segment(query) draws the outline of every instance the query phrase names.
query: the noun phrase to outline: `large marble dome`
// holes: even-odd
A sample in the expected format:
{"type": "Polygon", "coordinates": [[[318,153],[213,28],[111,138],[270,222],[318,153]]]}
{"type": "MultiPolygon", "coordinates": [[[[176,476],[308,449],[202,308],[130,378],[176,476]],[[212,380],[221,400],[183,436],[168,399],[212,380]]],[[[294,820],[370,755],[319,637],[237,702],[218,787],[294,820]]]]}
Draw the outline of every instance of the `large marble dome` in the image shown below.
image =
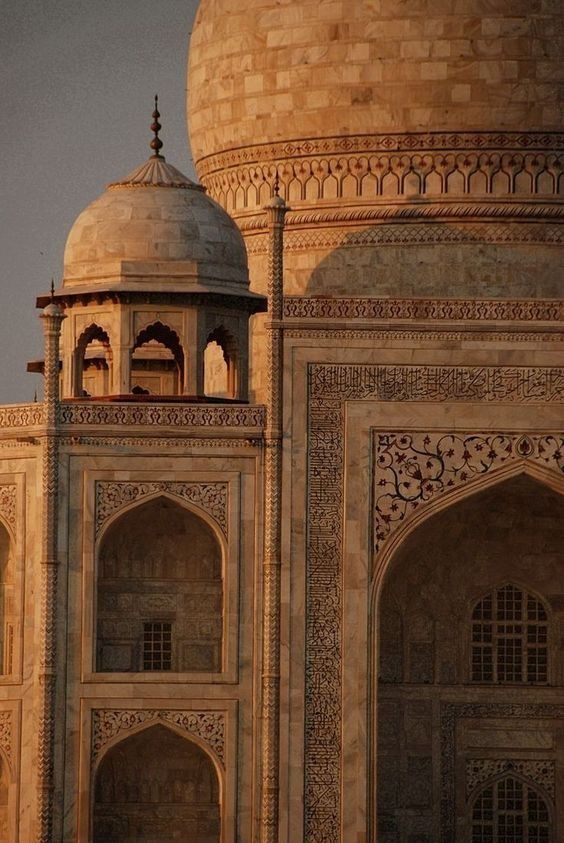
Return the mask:
{"type": "Polygon", "coordinates": [[[263,291],[267,251],[264,209],[278,177],[281,192],[291,205],[286,234],[286,293],[303,295],[468,296],[551,296],[558,292],[559,265],[549,257],[541,272],[531,250],[541,229],[529,225],[558,218],[557,194],[562,190],[562,102],[559,98],[559,41],[564,19],[556,5],[539,0],[498,0],[494,3],[375,0],[201,0],[190,43],[188,115],[191,143],[199,180],[237,222],[246,240],[252,286],[263,291]]]}
{"type": "Polygon", "coordinates": [[[190,58],[189,118],[194,159],[200,163],[212,155],[236,148],[293,140],[302,144],[317,138],[371,133],[444,131],[509,131],[562,129],[558,92],[560,52],[557,35],[562,31],[562,10],[541,0],[501,0],[488,4],[475,0],[441,3],[425,0],[407,3],[394,0],[297,0],[281,3],[276,0],[201,0],[191,41],[190,58]]]}

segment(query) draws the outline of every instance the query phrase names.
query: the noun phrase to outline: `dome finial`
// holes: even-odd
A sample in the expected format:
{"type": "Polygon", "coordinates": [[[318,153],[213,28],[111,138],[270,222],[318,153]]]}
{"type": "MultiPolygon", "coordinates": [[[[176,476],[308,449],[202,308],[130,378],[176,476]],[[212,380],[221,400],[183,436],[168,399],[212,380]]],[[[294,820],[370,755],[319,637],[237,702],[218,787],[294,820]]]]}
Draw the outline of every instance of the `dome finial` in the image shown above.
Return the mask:
{"type": "Polygon", "coordinates": [[[150,127],[152,132],[154,133],[154,137],[150,143],[150,147],[153,151],[153,155],[150,157],[157,158],[165,158],[159,153],[163,146],[163,142],[159,139],[159,133],[162,127],[159,121],[160,113],[158,109],[158,94],[156,94],[154,100],[154,110],[152,114],[153,122],[150,127]]]}
{"type": "Polygon", "coordinates": [[[51,303],[53,303],[55,297],[54,292],[55,294],[55,287],[54,280],[52,277],[51,282],[50,291],[51,303]]]}

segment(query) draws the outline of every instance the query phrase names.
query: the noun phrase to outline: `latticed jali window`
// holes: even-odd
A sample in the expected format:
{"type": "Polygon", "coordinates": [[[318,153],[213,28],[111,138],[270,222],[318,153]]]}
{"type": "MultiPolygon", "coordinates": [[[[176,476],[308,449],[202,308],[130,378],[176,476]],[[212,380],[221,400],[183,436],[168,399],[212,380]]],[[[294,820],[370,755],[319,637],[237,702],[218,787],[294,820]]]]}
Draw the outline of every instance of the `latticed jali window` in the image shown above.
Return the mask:
{"type": "Polygon", "coordinates": [[[547,803],[538,792],[521,780],[509,776],[485,786],[477,798],[472,809],[472,843],[544,843],[551,840],[549,811],[547,803]]]}
{"type": "Polygon", "coordinates": [[[489,593],[475,606],[472,616],[471,672],[472,681],[498,683],[546,683],[548,679],[548,620],[545,608],[539,600],[521,589],[510,584],[489,593]]]}
{"type": "Polygon", "coordinates": [[[172,624],[169,622],[148,622],[143,624],[143,669],[149,671],[172,670],[172,624]]]}

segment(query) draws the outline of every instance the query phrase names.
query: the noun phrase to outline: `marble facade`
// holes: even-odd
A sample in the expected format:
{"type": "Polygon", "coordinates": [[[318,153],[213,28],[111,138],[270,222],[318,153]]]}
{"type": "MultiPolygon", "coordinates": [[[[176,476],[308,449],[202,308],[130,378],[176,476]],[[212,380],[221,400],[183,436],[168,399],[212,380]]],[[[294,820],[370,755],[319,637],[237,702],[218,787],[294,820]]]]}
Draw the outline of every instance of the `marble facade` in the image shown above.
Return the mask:
{"type": "Polygon", "coordinates": [[[196,165],[209,197],[157,156],[85,210],[71,234],[62,286],[40,300],[45,334],[45,401],[0,409],[0,534],[2,641],[0,688],[0,828],[7,841],[195,840],[199,843],[467,843],[501,833],[506,789],[520,794],[520,818],[540,839],[557,843],[564,821],[564,561],[562,550],[564,370],[562,366],[561,155],[552,42],[561,21],[549,2],[469,4],[418,2],[408,17],[387,2],[246,0],[241,14],[226,0],[203,0],[192,37],[190,124],[196,165]],[[133,357],[142,346],[152,358],[139,394],[133,357]],[[95,391],[85,388],[93,360],[104,356],[95,391]],[[205,366],[205,347],[216,343],[215,358],[205,366]]]}

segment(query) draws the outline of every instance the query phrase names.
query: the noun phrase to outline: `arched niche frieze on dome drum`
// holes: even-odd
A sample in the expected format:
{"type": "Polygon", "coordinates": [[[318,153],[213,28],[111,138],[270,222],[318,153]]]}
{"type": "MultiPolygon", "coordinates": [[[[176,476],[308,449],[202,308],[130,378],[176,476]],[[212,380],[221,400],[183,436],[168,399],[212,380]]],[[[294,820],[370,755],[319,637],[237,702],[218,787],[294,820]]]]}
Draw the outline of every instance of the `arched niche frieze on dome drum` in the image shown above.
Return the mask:
{"type": "MultiPolygon", "coordinates": [[[[289,157],[281,148],[279,159],[245,164],[234,159],[235,154],[225,153],[212,161],[202,160],[202,180],[212,196],[230,212],[260,208],[271,194],[277,175],[283,195],[293,204],[303,202],[307,205],[320,201],[342,199],[354,201],[391,200],[407,199],[415,197],[432,199],[453,197],[471,202],[486,198],[510,197],[516,200],[551,198],[561,195],[563,190],[563,160],[558,151],[542,150],[490,150],[477,148],[444,150],[379,150],[373,153],[362,149],[361,139],[357,139],[358,151],[331,155],[299,153],[289,157]]],[[[253,159],[256,150],[249,149],[247,159],[253,159]]],[[[355,139],[348,139],[350,148],[355,146],[355,139]]],[[[324,146],[332,146],[330,138],[324,146]]]]}

